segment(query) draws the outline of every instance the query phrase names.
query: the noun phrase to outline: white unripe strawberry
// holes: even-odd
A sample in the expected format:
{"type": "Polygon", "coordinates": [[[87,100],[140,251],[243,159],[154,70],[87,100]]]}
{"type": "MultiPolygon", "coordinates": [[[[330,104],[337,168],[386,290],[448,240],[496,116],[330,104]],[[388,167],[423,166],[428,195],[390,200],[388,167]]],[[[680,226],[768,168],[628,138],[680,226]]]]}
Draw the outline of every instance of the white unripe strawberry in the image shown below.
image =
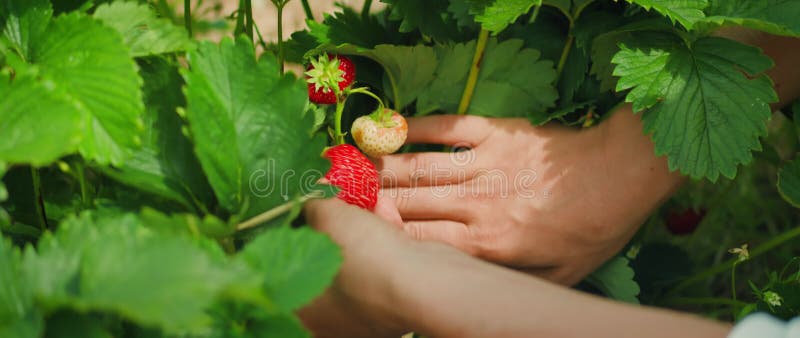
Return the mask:
{"type": "Polygon", "coordinates": [[[362,152],[371,157],[375,158],[396,152],[406,141],[408,126],[404,117],[391,109],[383,108],[369,115],[362,116],[356,119],[351,128],[351,135],[362,152]]]}

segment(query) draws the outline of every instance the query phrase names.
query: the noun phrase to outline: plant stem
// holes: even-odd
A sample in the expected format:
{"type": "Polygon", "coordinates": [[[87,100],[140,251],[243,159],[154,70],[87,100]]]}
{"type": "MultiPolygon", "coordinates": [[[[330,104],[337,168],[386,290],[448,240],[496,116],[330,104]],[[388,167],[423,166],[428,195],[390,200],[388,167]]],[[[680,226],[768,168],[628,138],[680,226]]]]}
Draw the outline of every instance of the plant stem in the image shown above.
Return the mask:
{"type": "Polygon", "coordinates": [[[482,29],[479,34],[470,70],[464,90],[458,107],[457,114],[464,115],[468,110],[477,82],[480,71],[481,63],[483,58],[489,35],[489,30],[482,29]]]}
{"type": "Polygon", "coordinates": [[[673,298],[669,298],[664,300],[659,304],[670,306],[683,305],[709,305],[732,306],[738,306],[740,307],[745,305],[745,303],[740,301],[723,298],[719,298],[703,297],[699,298],[683,297],[677,297],[673,298]]]}
{"type": "Polygon", "coordinates": [[[251,0],[245,0],[245,26],[246,34],[251,41],[253,41],[253,24],[252,5],[251,0]]]}
{"type": "Polygon", "coordinates": [[[268,48],[267,44],[266,44],[258,26],[259,25],[254,25],[254,29],[258,39],[258,44],[265,50],[269,49],[268,48]]]}
{"type": "Polygon", "coordinates": [[[271,209],[248,220],[237,225],[235,230],[240,231],[252,228],[271,220],[291,210],[297,204],[302,204],[311,199],[323,197],[322,196],[321,192],[317,191],[303,196],[296,200],[290,201],[271,209]]]}
{"type": "MultiPolygon", "coordinates": [[[[343,99],[337,99],[336,109],[334,117],[334,141],[335,145],[340,145],[345,143],[344,139],[344,135],[341,130],[341,121],[346,101],[346,97],[343,99]]],[[[338,89],[337,92],[337,97],[339,97],[338,89]]]]}
{"type": "Polygon", "coordinates": [[[571,51],[574,41],[574,36],[572,32],[573,26],[571,22],[570,26],[567,40],[563,50],[556,69],[557,73],[556,82],[559,81],[567,60],[571,51]]]}
{"type": "Polygon", "coordinates": [[[85,168],[79,160],[74,163],[75,170],[79,183],[81,195],[81,203],[82,209],[86,209],[90,207],[94,202],[90,200],[88,184],[86,180],[85,172],[85,168]]]}
{"type": "Polygon", "coordinates": [[[535,23],[536,19],[537,19],[540,12],[542,6],[540,2],[535,8],[528,22],[528,24],[532,24],[535,23]]]}
{"type": "MultiPolygon", "coordinates": [[[[738,257],[735,257],[727,261],[712,267],[698,273],[693,276],[686,279],[677,285],[667,293],[667,296],[674,295],[692,285],[707,278],[728,270],[738,263],[738,257]]],[[[773,238],[750,251],[750,259],[757,257],[797,237],[800,237],[800,225],[773,238]]]]}
{"type": "Polygon", "coordinates": [[[307,19],[310,20],[314,21],[313,11],[312,11],[310,6],[308,2],[308,0],[302,0],[302,5],[307,19]]]}
{"type": "Polygon", "coordinates": [[[184,0],[184,21],[185,27],[188,33],[189,38],[193,38],[192,26],[191,5],[191,0],[184,0]]]}
{"type": "Polygon", "coordinates": [[[176,21],[175,18],[175,14],[173,10],[166,0],[159,0],[156,5],[160,14],[167,18],[172,22],[176,21]]]}
{"type": "Polygon", "coordinates": [[[245,18],[244,10],[245,4],[245,0],[239,0],[239,5],[237,11],[237,19],[236,26],[234,31],[234,35],[237,37],[244,32],[244,28],[245,24],[244,22],[245,18]]]}
{"type": "Polygon", "coordinates": [[[37,169],[31,166],[32,183],[33,187],[35,209],[36,209],[37,216],[41,230],[44,231],[49,227],[47,223],[46,214],[43,200],[41,190],[41,179],[39,173],[37,169]]]}
{"type": "Polygon", "coordinates": [[[366,0],[363,5],[361,13],[363,19],[364,18],[368,18],[370,14],[372,2],[372,0],[366,0]]]}
{"type": "Polygon", "coordinates": [[[358,87],[360,88],[355,88],[348,91],[347,90],[347,95],[356,94],[363,94],[371,97],[377,101],[379,105],[379,109],[384,108],[385,106],[382,100],[376,95],[370,91],[365,87],[358,87]]]}
{"type": "Polygon", "coordinates": [[[281,6],[277,6],[277,23],[278,45],[278,53],[279,71],[282,76],[285,71],[285,58],[283,42],[283,5],[279,5],[281,6]]]}

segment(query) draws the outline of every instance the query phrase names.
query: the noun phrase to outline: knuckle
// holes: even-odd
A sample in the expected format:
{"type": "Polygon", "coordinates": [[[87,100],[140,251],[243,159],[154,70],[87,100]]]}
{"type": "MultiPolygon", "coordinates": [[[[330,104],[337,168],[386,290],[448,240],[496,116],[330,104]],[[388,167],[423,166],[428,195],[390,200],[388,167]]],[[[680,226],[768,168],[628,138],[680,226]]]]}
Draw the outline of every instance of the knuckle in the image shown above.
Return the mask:
{"type": "Polygon", "coordinates": [[[414,158],[411,162],[411,167],[410,165],[411,172],[410,174],[411,182],[414,183],[425,177],[429,169],[430,162],[422,156],[414,158]]]}
{"type": "Polygon", "coordinates": [[[403,226],[403,230],[413,239],[419,241],[424,239],[424,233],[423,228],[420,224],[416,223],[407,223],[403,226]]]}
{"type": "Polygon", "coordinates": [[[401,189],[402,190],[396,190],[395,192],[396,196],[395,197],[396,205],[399,210],[408,210],[410,206],[411,200],[411,196],[412,194],[407,191],[405,191],[401,189]]]}
{"type": "Polygon", "coordinates": [[[490,261],[500,263],[508,263],[516,261],[518,256],[520,245],[517,236],[509,235],[507,227],[500,227],[494,226],[487,230],[478,228],[478,227],[470,228],[470,236],[473,249],[475,256],[490,261]]]}

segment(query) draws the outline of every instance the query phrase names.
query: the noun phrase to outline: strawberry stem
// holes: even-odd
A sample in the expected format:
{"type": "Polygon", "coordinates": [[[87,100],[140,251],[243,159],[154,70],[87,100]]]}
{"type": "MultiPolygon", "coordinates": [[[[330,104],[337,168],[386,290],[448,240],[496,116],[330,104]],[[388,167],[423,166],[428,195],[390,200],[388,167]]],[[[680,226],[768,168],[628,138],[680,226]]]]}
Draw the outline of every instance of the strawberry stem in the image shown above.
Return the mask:
{"type": "Polygon", "coordinates": [[[334,118],[334,140],[335,145],[340,145],[345,143],[344,136],[342,132],[341,123],[343,112],[347,98],[346,96],[342,97],[339,93],[338,87],[335,91],[337,98],[336,110],[334,118]]]}
{"type": "Polygon", "coordinates": [[[295,205],[304,203],[312,199],[325,197],[323,193],[319,191],[314,191],[297,199],[288,202],[271,209],[237,225],[235,230],[240,231],[252,228],[269,221],[291,210],[295,205]]]}
{"type": "Polygon", "coordinates": [[[378,109],[382,112],[385,107],[385,106],[383,102],[378,96],[373,93],[366,87],[358,87],[360,88],[356,88],[348,90],[347,93],[348,95],[353,94],[363,94],[371,97],[377,101],[379,105],[378,109]]]}

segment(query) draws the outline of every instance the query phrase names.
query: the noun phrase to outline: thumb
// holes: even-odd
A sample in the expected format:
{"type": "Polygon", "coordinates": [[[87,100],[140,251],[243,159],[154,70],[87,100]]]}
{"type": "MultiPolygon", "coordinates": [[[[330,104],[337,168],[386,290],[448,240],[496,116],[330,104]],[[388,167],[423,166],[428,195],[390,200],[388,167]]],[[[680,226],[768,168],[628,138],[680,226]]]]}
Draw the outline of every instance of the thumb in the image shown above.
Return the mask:
{"type": "Polygon", "coordinates": [[[344,246],[353,243],[358,243],[368,239],[383,239],[394,236],[399,232],[386,221],[372,213],[355,206],[350,205],[336,198],[321,200],[311,200],[306,203],[304,209],[306,218],[310,225],[317,230],[330,236],[338,244],[344,246]]]}
{"type": "Polygon", "coordinates": [[[384,190],[381,190],[378,196],[377,203],[374,210],[374,213],[386,221],[395,225],[401,228],[403,225],[403,221],[397,207],[392,199],[384,196],[384,190]]]}

